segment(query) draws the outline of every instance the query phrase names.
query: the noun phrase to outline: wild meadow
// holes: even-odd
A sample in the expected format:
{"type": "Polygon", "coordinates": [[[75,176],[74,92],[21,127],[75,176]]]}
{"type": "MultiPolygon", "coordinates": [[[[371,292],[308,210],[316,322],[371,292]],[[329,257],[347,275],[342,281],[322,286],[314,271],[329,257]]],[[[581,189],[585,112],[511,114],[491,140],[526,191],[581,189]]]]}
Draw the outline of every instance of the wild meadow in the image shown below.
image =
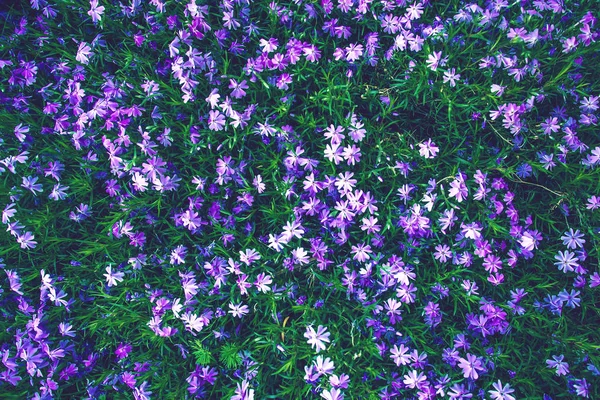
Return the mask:
{"type": "Polygon", "coordinates": [[[0,399],[366,399],[456,399],[515,400],[600,399],[600,111],[600,10],[594,1],[546,0],[289,0],[14,0],[0,3],[0,315],[0,399]]]}

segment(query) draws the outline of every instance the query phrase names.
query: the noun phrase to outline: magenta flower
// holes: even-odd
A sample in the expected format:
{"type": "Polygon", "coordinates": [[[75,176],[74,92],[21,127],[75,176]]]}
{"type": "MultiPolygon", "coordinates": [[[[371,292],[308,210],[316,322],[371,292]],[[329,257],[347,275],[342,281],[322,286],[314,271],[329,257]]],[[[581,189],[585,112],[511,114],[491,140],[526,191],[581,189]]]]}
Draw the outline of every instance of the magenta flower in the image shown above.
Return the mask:
{"type": "Polygon", "coordinates": [[[121,343],[117,348],[115,351],[115,354],[119,360],[126,358],[132,350],[132,345],[128,344],[121,343]]]}

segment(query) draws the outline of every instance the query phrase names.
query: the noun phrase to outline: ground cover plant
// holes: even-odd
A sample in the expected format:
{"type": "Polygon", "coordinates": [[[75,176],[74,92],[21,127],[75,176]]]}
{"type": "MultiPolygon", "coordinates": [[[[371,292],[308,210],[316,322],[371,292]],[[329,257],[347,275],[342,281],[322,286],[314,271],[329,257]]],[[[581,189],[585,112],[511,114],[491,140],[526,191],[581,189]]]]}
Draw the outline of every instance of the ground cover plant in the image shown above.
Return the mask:
{"type": "Polygon", "coordinates": [[[32,0],[0,3],[0,202],[2,229],[0,233],[0,397],[4,399],[445,399],[490,399],[494,400],[600,398],[599,242],[600,238],[599,27],[595,2],[550,0],[436,1],[374,0],[215,1],[189,0],[32,0]]]}

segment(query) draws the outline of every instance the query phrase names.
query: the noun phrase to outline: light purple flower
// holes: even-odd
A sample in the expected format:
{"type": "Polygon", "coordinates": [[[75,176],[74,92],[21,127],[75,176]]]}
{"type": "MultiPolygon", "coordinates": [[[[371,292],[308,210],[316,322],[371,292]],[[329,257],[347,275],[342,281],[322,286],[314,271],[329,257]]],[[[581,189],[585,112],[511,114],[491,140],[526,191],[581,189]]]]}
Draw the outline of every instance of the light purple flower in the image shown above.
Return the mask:
{"type": "Polygon", "coordinates": [[[465,378],[470,378],[476,380],[479,376],[478,371],[482,371],[485,370],[482,363],[481,359],[474,355],[467,352],[467,359],[461,357],[458,359],[459,363],[458,366],[463,370],[463,374],[465,378]]]}
{"type": "Polygon", "coordinates": [[[76,57],[76,60],[81,63],[87,65],[89,62],[89,57],[94,54],[91,51],[91,47],[85,42],[81,42],[79,45],[76,57]]]}
{"type": "Polygon", "coordinates": [[[327,328],[319,325],[316,332],[313,327],[309,325],[306,329],[304,336],[307,339],[307,343],[314,347],[318,354],[321,350],[325,350],[326,347],[324,343],[329,343],[330,339],[329,338],[330,334],[327,330],[327,328]]]}

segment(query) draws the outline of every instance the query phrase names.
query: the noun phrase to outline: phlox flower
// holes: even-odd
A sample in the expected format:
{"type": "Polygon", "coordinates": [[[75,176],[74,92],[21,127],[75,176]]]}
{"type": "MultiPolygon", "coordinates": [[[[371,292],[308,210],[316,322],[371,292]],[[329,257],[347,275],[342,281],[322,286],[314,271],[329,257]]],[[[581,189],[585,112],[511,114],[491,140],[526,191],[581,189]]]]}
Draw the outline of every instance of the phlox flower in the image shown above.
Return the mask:
{"type": "Polygon", "coordinates": [[[334,367],[334,363],[328,356],[327,358],[323,358],[323,356],[319,355],[315,361],[314,364],[316,370],[319,374],[324,375],[329,375],[333,372],[335,365],[334,367]]]}
{"type": "Polygon", "coordinates": [[[92,19],[93,23],[96,23],[101,20],[101,16],[103,15],[105,9],[106,8],[102,6],[98,6],[98,0],[90,0],[90,9],[87,13],[92,19]]]}
{"type": "Polygon", "coordinates": [[[148,185],[148,181],[145,176],[141,174],[138,172],[134,172],[132,179],[132,184],[133,188],[137,191],[143,192],[147,190],[148,185]]]}
{"type": "Polygon", "coordinates": [[[254,283],[254,284],[259,292],[268,293],[271,289],[269,285],[273,283],[271,276],[264,273],[260,273],[257,277],[254,283]]]}
{"type": "Polygon", "coordinates": [[[2,212],[2,222],[3,224],[7,224],[14,215],[16,215],[17,210],[15,208],[14,210],[15,203],[11,203],[7,204],[2,212]]]}
{"type": "Polygon", "coordinates": [[[137,400],[150,400],[150,396],[152,393],[152,391],[146,389],[148,385],[148,382],[144,381],[139,387],[135,387],[133,393],[134,399],[137,400]]]}
{"type": "Polygon", "coordinates": [[[423,13],[423,5],[419,2],[415,2],[410,6],[406,9],[406,13],[405,15],[411,20],[419,19],[423,13]]]}
{"type": "Polygon", "coordinates": [[[600,208],[600,196],[592,195],[594,196],[589,197],[587,201],[586,209],[590,210],[594,210],[600,208]]]}
{"type": "Polygon", "coordinates": [[[230,400],[254,400],[254,396],[255,390],[250,388],[249,386],[249,382],[245,380],[244,379],[241,383],[237,383],[237,387],[236,387],[234,396],[231,397],[230,400]]]}
{"type": "Polygon", "coordinates": [[[344,398],[344,393],[340,390],[334,387],[329,390],[323,390],[320,394],[321,397],[327,400],[343,400],[344,398]]]}
{"type": "Polygon", "coordinates": [[[59,325],[59,333],[63,336],[75,337],[75,333],[72,330],[73,326],[67,323],[61,322],[59,325]]]}
{"type": "Polygon", "coordinates": [[[256,261],[260,260],[261,259],[261,255],[254,249],[246,249],[245,251],[241,251],[239,252],[240,256],[240,261],[248,266],[249,266],[256,261]]]}
{"type": "Polygon", "coordinates": [[[277,235],[269,234],[269,240],[268,238],[269,243],[268,246],[278,252],[280,252],[283,248],[283,244],[287,243],[284,239],[282,235],[277,235]]]}
{"type": "Polygon", "coordinates": [[[91,47],[85,42],[80,42],[76,56],[76,60],[81,63],[87,65],[89,62],[89,57],[94,54],[91,51],[91,47]]]}
{"type": "Polygon", "coordinates": [[[216,110],[211,110],[210,112],[209,110],[208,125],[210,130],[215,131],[220,131],[224,129],[225,125],[225,116],[218,111],[216,110]]]}
{"type": "Polygon", "coordinates": [[[422,371],[418,372],[416,370],[412,370],[408,372],[410,373],[404,375],[403,378],[404,378],[403,382],[407,387],[412,389],[417,388],[421,388],[427,382],[427,378],[422,371]]]}
{"type": "Polygon", "coordinates": [[[294,263],[302,265],[304,264],[308,264],[309,262],[309,258],[308,254],[304,248],[300,247],[297,248],[293,250],[292,249],[292,254],[294,262],[294,263]]]}
{"type": "Polygon", "coordinates": [[[489,392],[491,399],[496,400],[516,400],[514,396],[510,395],[515,391],[509,384],[503,385],[499,379],[498,382],[493,384],[494,390],[490,390],[489,392]]]}
{"type": "Polygon", "coordinates": [[[23,177],[21,187],[22,187],[30,191],[35,195],[37,195],[37,192],[42,192],[43,190],[42,184],[36,183],[38,181],[38,177],[34,176],[30,176],[28,177],[23,177]]]}
{"type": "Polygon", "coordinates": [[[464,181],[463,175],[460,172],[450,184],[449,197],[454,197],[459,202],[461,202],[468,197],[468,189],[464,181]]]}
{"type": "Polygon", "coordinates": [[[458,366],[463,370],[464,377],[476,380],[479,378],[478,371],[482,371],[485,370],[482,363],[481,359],[474,355],[467,352],[467,359],[460,357],[458,366]]]}
{"type": "Polygon", "coordinates": [[[357,60],[363,55],[363,51],[364,47],[360,44],[350,44],[349,46],[345,48],[346,54],[346,60],[351,63],[357,60]]]}
{"type": "Polygon", "coordinates": [[[435,247],[435,251],[433,255],[435,259],[440,261],[444,263],[448,261],[447,260],[452,258],[452,253],[449,246],[445,244],[440,244],[435,247]]]}
{"type": "Polygon", "coordinates": [[[586,398],[590,397],[589,396],[589,391],[590,387],[585,378],[583,378],[577,380],[573,387],[574,387],[575,390],[577,395],[586,398]]]}
{"type": "Polygon", "coordinates": [[[569,249],[583,248],[583,244],[587,241],[583,239],[584,235],[578,230],[574,231],[571,227],[567,233],[566,231],[562,237],[561,235],[561,240],[563,240],[563,244],[569,249]]]}
{"type": "Polygon", "coordinates": [[[324,343],[328,343],[331,342],[329,338],[330,334],[327,330],[327,328],[319,325],[316,332],[313,327],[309,325],[306,329],[304,336],[307,340],[307,343],[311,345],[316,351],[318,354],[321,350],[325,350],[326,347],[324,343]]]}
{"type": "Polygon", "coordinates": [[[304,229],[299,221],[289,222],[289,220],[283,228],[283,231],[281,235],[283,239],[287,242],[291,241],[295,237],[301,239],[305,233],[304,229]]]}
{"type": "Polygon", "coordinates": [[[14,133],[17,139],[21,142],[23,142],[26,138],[26,133],[30,132],[30,127],[26,125],[26,126],[21,125],[23,124],[18,124],[14,129],[14,133]]]}
{"type": "Polygon", "coordinates": [[[129,344],[121,343],[117,348],[115,351],[115,354],[119,360],[126,358],[132,350],[132,346],[129,344]]]}
{"type": "Polygon", "coordinates": [[[249,313],[249,307],[240,303],[236,305],[231,302],[230,302],[228,306],[230,309],[229,313],[233,315],[233,317],[241,318],[243,316],[249,313]]]}
{"type": "Polygon", "coordinates": [[[324,156],[331,162],[332,162],[336,165],[338,165],[343,159],[342,155],[343,151],[339,144],[327,144],[324,152],[324,156]]]}
{"type": "Polygon", "coordinates": [[[338,376],[336,375],[332,375],[329,377],[329,381],[332,386],[336,388],[340,388],[344,389],[348,388],[348,384],[350,380],[349,376],[345,374],[342,374],[338,376]]]}
{"type": "Polygon", "coordinates": [[[117,282],[121,282],[123,281],[124,273],[122,272],[114,272],[112,271],[112,267],[110,265],[106,267],[106,273],[102,275],[105,276],[107,282],[107,286],[111,287],[117,285],[117,282]]]}
{"type": "Polygon", "coordinates": [[[427,159],[435,158],[437,154],[439,151],[439,149],[435,143],[430,138],[424,143],[419,143],[418,145],[420,149],[419,154],[423,157],[427,159]]]}
{"type": "Polygon", "coordinates": [[[410,364],[412,358],[410,355],[410,349],[403,344],[401,344],[399,348],[396,344],[390,350],[391,355],[390,357],[394,362],[397,366],[410,364]]]}
{"type": "Polygon", "coordinates": [[[451,69],[444,72],[443,81],[445,83],[450,82],[450,87],[455,87],[458,80],[460,80],[461,75],[456,73],[456,72],[455,68],[451,68],[451,69]]]}
{"type": "Polygon", "coordinates": [[[532,251],[537,248],[539,241],[542,240],[542,235],[537,231],[525,231],[519,240],[519,243],[525,251],[532,251]]]}
{"type": "Polygon", "coordinates": [[[23,249],[31,248],[32,249],[36,247],[37,243],[34,239],[35,237],[30,231],[26,232],[22,235],[18,234],[17,237],[17,242],[21,245],[19,246],[23,249]]]}
{"type": "Polygon", "coordinates": [[[302,48],[303,53],[307,60],[308,61],[313,63],[318,62],[318,61],[321,57],[321,51],[314,45],[311,44],[302,48]]]}
{"type": "Polygon", "coordinates": [[[367,261],[370,257],[369,253],[372,253],[371,246],[367,244],[366,245],[363,243],[361,243],[356,246],[352,246],[352,250],[351,253],[354,254],[353,259],[359,262],[363,262],[367,261]]]}
{"type": "Polygon", "coordinates": [[[569,364],[565,362],[563,362],[564,356],[563,354],[557,356],[553,354],[552,359],[550,359],[546,360],[546,363],[549,368],[555,368],[556,370],[556,375],[558,376],[563,375],[567,375],[569,372],[569,364]]]}
{"type": "Polygon", "coordinates": [[[574,253],[567,250],[563,252],[558,250],[558,254],[553,257],[558,261],[554,263],[559,269],[565,273],[574,271],[579,266],[578,261],[577,263],[578,259],[574,253]]]}

